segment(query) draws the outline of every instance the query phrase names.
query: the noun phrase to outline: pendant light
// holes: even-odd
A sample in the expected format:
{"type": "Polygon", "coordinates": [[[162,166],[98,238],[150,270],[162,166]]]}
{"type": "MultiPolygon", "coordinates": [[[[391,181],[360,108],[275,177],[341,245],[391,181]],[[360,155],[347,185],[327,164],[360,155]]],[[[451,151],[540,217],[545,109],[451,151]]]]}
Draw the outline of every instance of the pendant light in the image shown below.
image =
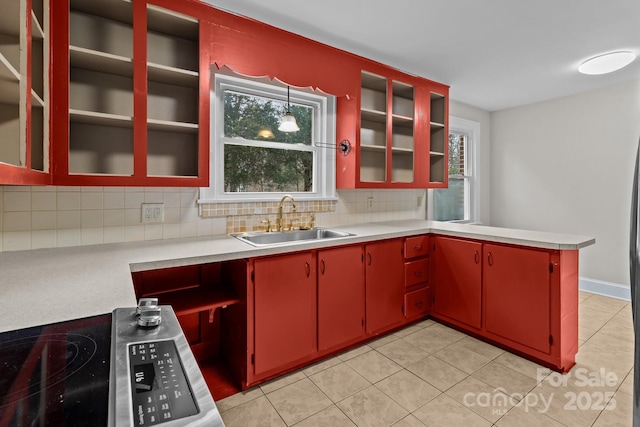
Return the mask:
{"type": "Polygon", "coordinates": [[[293,115],[290,111],[290,88],[291,87],[287,86],[287,110],[285,114],[281,117],[281,121],[278,130],[284,132],[296,132],[300,130],[293,115]]]}

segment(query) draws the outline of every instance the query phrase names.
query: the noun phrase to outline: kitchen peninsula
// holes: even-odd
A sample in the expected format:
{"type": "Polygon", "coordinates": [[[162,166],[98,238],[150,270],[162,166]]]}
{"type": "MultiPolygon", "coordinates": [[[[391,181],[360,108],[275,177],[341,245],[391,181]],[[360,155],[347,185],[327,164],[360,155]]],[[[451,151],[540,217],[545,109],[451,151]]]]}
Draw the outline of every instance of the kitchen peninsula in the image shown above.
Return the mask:
{"type": "MultiPolygon", "coordinates": [[[[207,307],[195,307],[201,323],[213,323],[232,354],[231,369],[244,388],[427,316],[562,371],[570,370],[577,350],[578,250],[595,243],[594,238],[561,234],[419,220],[404,220],[333,227],[354,236],[256,248],[227,235],[210,238],[193,238],[10,252],[0,253],[0,270],[4,273],[0,307],[0,332],[110,312],[116,307],[134,306],[143,292],[153,292],[153,282],[163,283],[163,275],[179,280],[190,275],[203,280],[200,288],[223,285],[236,296],[207,307]],[[258,297],[272,298],[279,290],[265,292],[270,263],[283,262],[292,271],[297,260],[289,257],[301,257],[303,275],[310,279],[309,330],[303,335],[308,347],[291,358],[280,359],[260,354],[261,333],[268,334],[267,327],[278,328],[278,320],[259,321],[262,308],[258,297]],[[331,341],[333,330],[323,331],[320,291],[324,273],[331,270],[331,252],[348,249],[355,254],[350,258],[339,257],[341,272],[354,270],[360,274],[359,301],[347,301],[358,313],[355,335],[331,341]],[[381,287],[373,282],[374,274],[368,272],[382,258],[381,272],[398,272],[381,287]],[[370,307],[378,307],[373,290],[383,291],[383,304],[373,313],[370,307]],[[386,299],[397,305],[392,311],[383,305],[386,299]],[[379,255],[383,244],[393,255],[379,255]],[[459,278],[459,271],[477,275],[459,278]],[[317,345],[326,336],[328,345],[317,345]],[[228,323],[239,319],[242,326],[228,323]],[[469,252],[470,260],[460,261],[469,252]],[[512,317],[523,311],[524,317],[512,317]],[[389,316],[380,318],[386,309],[389,316]]],[[[163,288],[158,295],[170,295],[172,290],[163,288]]],[[[189,326],[182,325],[187,336],[193,335],[189,326]]],[[[185,307],[184,316],[195,315],[185,307]]]]}

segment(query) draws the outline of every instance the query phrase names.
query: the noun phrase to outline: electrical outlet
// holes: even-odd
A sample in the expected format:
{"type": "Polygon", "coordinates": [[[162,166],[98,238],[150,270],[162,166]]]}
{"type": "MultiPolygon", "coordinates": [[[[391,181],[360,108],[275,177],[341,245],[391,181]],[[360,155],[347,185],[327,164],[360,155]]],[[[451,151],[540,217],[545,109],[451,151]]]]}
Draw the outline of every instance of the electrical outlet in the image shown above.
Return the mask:
{"type": "Polygon", "coordinates": [[[417,207],[421,207],[422,205],[423,200],[423,196],[417,196],[417,207]]]}
{"type": "Polygon", "coordinates": [[[368,197],[367,200],[367,208],[370,209],[373,207],[373,202],[374,198],[372,197],[368,197]]]}
{"type": "Polygon", "coordinates": [[[142,223],[159,222],[164,222],[164,203],[142,203],[142,223]]]}

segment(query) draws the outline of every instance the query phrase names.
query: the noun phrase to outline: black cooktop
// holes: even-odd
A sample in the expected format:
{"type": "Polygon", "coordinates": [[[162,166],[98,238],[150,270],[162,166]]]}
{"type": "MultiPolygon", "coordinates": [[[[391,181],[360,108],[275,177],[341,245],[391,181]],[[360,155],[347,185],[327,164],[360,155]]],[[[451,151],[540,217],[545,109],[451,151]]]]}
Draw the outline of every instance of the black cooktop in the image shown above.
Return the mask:
{"type": "Polygon", "coordinates": [[[106,426],[108,418],[109,383],[111,333],[111,313],[98,316],[0,333],[0,426],[91,426],[106,426]]]}

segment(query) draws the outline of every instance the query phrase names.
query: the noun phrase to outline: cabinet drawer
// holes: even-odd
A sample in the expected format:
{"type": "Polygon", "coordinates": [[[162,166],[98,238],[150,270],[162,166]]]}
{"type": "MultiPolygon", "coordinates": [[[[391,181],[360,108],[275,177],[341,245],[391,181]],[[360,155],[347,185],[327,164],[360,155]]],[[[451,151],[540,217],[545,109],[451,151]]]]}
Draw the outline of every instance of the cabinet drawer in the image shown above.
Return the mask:
{"type": "Polygon", "coordinates": [[[430,308],[429,299],[429,288],[425,287],[405,294],[404,310],[406,318],[410,318],[416,316],[426,314],[428,313],[430,308]]]}
{"type": "Polygon", "coordinates": [[[424,236],[420,236],[410,237],[405,239],[405,246],[404,251],[406,259],[410,259],[428,255],[428,236],[424,236]]]}
{"type": "Polygon", "coordinates": [[[426,259],[408,262],[405,263],[405,287],[407,288],[411,286],[419,283],[428,281],[428,262],[427,258],[426,259]]]}

